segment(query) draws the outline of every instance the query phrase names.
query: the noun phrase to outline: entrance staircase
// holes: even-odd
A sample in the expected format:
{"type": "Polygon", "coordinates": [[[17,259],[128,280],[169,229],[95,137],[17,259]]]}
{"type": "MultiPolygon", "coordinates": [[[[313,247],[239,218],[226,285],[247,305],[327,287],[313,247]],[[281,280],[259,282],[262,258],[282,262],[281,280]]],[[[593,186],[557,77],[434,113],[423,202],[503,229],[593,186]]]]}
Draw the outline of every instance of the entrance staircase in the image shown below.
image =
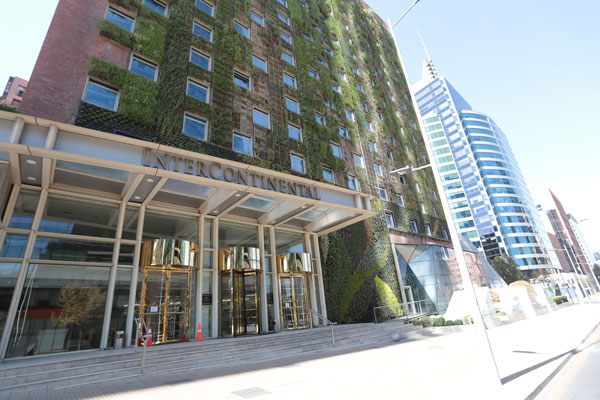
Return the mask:
{"type": "Polygon", "coordinates": [[[143,374],[141,370],[142,347],[138,347],[136,351],[132,348],[102,351],[85,351],[5,360],[0,363],[0,398],[7,398],[16,394],[31,391],[62,389],[96,383],[110,384],[110,381],[121,379],[133,379],[154,374],[165,374],[183,371],[213,369],[225,366],[239,366],[279,359],[314,355],[322,357],[342,351],[350,351],[395,344],[391,336],[396,333],[400,336],[399,341],[417,340],[434,334],[422,328],[403,324],[399,320],[381,324],[364,324],[336,325],[334,329],[335,345],[332,345],[330,328],[326,327],[283,332],[274,334],[236,337],[232,339],[218,339],[148,347],[143,374]]]}

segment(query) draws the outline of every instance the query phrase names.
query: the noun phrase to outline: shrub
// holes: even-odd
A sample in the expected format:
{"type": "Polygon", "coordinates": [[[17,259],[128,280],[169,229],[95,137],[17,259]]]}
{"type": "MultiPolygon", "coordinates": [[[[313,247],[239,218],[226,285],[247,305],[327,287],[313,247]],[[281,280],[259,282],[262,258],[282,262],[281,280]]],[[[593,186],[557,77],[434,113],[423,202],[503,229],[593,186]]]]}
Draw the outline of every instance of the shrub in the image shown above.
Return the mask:
{"type": "Polygon", "coordinates": [[[445,319],[443,317],[433,318],[433,326],[436,327],[440,326],[444,326],[445,322],[445,319]]]}
{"type": "Polygon", "coordinates": [[[433,322],[431,317],[425,317],[420,320],[420,324],[425,328],[426,327],[431,327],[433,324],[433,322]]]}
{"type": "Polygon", "coordinates": [[[452,326],[456,325],[454,321],[450,320],[449,320],[445,322],[445,326],[452,326]]]}
{"type": "Polygon", "coordinates": [[[454,324],[457,325],[463,325],[463,321],[460,319],[456,319],[458,320],[454,320],[454,324]]]}
{"type": "Polygon", "coordinates": [[[563,295],[559,296],[553,296],[552,299],[555,303],[556,304],[558,305],[562,303],[567,302],[567,297],[566,295],[563,295]]]}

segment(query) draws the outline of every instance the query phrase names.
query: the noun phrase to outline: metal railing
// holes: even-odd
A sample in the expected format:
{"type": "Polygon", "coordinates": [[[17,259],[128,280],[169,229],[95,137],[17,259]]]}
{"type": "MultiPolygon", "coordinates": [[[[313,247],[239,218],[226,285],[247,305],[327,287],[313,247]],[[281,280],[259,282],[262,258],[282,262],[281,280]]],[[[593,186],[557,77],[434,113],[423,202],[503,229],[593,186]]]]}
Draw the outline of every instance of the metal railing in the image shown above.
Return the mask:
{"type": "Polygon", "coordinates": [[[144,367],[146,354],[146,350],[148,346],[148,340],[151,339],[152,335],[144,332],[148,332],[148,328],[144,319],[145,318],[134,318],[136,326],[136,330],[135,347],[134,349],[137,353],[138,342],[141,337],[144,343],[144,347],[142,355],[141,366],[141,373],[145,372],[144,371],[144,367]]]}
{"type": "Polygon", "coordinates": [[[373,308],[374,318],[374,323],[376,324],[380,322],[379,320],[384,319],[382,322],[400,319],[404,317],[405,313],[403,304],[395,304],[391,305],[379,306],[373,308]],[[381,316],[378,319],[378,313],[381,316]],[[390,310],[387,313],[386,310],[390,310]]]}
{"type": "Polygon", "coordinates": [[[407,302],[406,309],[406,315],[409,316],[433,312],[436,312],[437,310],[435,303],[431,300],[427,299],[426,300],[422,300],[407,302]]]}
{"type": "MultiPolygon", "coordinates": [[[[330,326],[331,330],[332,345],[335,345],[334,332],[333,328],[337,323],[329,320],[322,315],[318,312],[309,308],[308,311],[312,314],[319,318],[323,321],[328,325],[330,326]]],[[[310,328],[312,329],[313,325],[312,322],[312,318],[310,318],[310,328]]]]}

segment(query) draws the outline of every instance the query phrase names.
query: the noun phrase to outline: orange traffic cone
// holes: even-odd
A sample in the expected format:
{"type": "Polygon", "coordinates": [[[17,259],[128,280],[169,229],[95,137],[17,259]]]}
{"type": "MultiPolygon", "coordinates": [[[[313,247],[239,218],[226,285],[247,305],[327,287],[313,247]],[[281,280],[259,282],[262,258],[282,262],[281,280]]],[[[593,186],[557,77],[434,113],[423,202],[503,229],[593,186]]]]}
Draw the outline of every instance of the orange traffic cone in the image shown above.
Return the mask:
{"type": "Polygon", "coordinates": [[[203,337],[202,332],[201,323],[199,323],[198,326],[196,337],[195,341],[203,341],[203,337]]]}
{"type": "Polygon", "coordinates": [[[150,326],[148,329],[147,335],[148,334],[147,342],[146,342],[148,347],[152,346],[153,345],[152,340],[152,330],[150,326]]]}

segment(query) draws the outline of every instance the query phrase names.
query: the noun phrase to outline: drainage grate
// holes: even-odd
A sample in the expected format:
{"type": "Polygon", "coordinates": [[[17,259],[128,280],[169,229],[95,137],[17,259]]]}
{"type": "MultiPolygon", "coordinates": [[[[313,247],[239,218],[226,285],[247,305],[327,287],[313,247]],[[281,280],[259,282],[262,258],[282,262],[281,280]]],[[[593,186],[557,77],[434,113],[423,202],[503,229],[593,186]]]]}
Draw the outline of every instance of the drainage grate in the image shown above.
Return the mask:
{"type": "Polygon", "coordinates": [[[254,388],[250,388],[238,391],[233,392],[231,393],[247,399],[266,395],[271,394],[270,392],[258,387],[252,387],[254,388]]]}

